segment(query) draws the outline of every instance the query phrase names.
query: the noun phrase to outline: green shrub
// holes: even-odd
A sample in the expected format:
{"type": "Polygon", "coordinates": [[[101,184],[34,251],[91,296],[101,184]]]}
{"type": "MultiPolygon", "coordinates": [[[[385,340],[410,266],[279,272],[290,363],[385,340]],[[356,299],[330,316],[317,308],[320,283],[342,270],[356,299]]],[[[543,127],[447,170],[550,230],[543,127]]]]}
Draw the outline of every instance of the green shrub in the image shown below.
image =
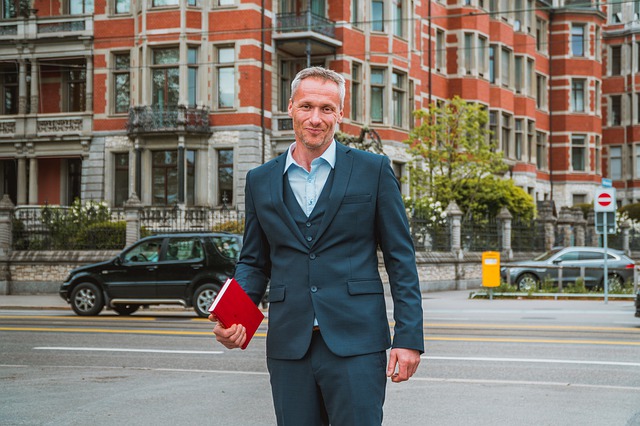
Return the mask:
{"type": "Polygon", "coordinates": [[[126,243],[126,221],[119,221],[117,222],[100,222],[91,224],[81,230],[75,237],[75,245],[77,248],[88,249],[113,250],[122,249],[126,243]]]}
{"type": "Polygon", "coordinates": [[[212,229],[213,232],[226,232],[239,234],[243,234],[245,224],[243,220],[229,220],[231,221],[224,222],[213,226],[212,229]]]}
{"type": "Polygon", "coordinates": [[[564,287],[563,292],[568,293],[573,293],[578,294],[583,293],[587,293],[587,290],[585,286],[584,279],[585,278],[579,277],[578,277],[575,282],[569,285],[565,288],[564,287]]]}

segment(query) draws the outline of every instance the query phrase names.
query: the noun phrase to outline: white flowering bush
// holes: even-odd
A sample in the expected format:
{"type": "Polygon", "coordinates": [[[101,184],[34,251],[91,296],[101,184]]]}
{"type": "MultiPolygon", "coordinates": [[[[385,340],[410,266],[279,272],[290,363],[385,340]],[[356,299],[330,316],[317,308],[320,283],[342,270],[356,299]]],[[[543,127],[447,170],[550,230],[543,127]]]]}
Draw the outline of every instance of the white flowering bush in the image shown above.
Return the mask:
{"type": "Polygon", "coordinates": [[[427,227],[434,227],[445,226],[447,223],[447,215],[444,207],[440,201],[438,201],[431,197],[424,197],[414,200],[406,196],[405,203],[409,216],[419,220],[427,227]]]}

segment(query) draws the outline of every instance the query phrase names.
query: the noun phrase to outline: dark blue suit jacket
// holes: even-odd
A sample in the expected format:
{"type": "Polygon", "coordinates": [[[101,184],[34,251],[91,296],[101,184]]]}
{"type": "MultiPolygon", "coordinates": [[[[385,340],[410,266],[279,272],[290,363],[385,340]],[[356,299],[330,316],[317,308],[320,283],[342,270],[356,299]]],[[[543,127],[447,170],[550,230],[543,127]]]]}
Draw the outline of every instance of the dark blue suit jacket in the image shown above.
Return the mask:
{"type": "Polygon", "coordinates": [[[312,245],[307,242],[283,201],[283,176],[286,153],[249,172],[246,183],[246,222],[244,242],[235,277],[257,304],[270,281],[270,301],[266,356],[279,359],[301,359],[310,345],[314,316],[318,320],[324,340],[332,352],[340,356],[358,355],[385,350],[392,346],[385,304],[384,291],[378,268],[378,245],[383,255],[394,303],[394,347],[411,348],[422,352],[424,348],[421,297],[413,244],[410,236],[407,219],[398,184],[387,157],[349,148],[338,143],[333,181],[325,214],[312,245]]]}

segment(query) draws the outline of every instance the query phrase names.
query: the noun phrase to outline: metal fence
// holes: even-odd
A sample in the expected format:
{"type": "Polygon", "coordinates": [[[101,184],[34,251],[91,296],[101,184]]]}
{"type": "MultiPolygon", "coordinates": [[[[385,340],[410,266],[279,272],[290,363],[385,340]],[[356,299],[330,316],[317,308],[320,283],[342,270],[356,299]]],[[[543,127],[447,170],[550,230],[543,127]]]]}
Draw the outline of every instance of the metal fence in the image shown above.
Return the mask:
{"type": "Polygon", "coordinates": [[[435,225],[430,225],[428,220],[415,217],[412,217],[410,222],[411,228],[411,233],[416,250],[443,251],[451,251],[451,237],[450,222],[448,219],[445,224],[435,225]]]}
{"type": "Polygon", "coordinates": [[[544,229],[544,223],[538,220],[525,220],[518,218],[512,220],[511,233],[511,247],[514,252],[533,251],[544,251],[545,236],[544,229]]]}
{"type": "Polygon", "coordinates": [[[503,232],[499,221],[494,217],[481,217],[465,216],[461,223],[461,246],[464,251],[480,252],[485,251],[501,251],[502,247],[502,236],[503,232]]]}
{"type": "Polygon", "coordinates": [[[206,207],[195,207],[183,208],[177,206],[173,207],[147,207],[141,211],[140,218],[141,230],[146,234],[190,232],[221,232],[242,233],[244,230],[244,213],[231,209],[214,209],[206,207]]]}

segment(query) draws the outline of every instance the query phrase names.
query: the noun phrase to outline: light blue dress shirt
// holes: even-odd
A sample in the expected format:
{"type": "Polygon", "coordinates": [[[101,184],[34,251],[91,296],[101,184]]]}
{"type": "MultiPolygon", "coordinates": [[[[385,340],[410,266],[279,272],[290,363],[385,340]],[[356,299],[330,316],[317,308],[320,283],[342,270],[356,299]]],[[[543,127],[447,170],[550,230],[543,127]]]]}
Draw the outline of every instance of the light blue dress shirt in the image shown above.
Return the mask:
{"type": "Polygon", "coordinates": [[[315,206],[327,181],[329,174],[335,165],[336,155],[336,142],[334,140],[321,156],[312,161],[310,171],[299,165],[294,159],[292,154],[296,147],[296,142],[292,143],[289,148],[287,155],[284,169],[284,173],[288,173],[288,181],[298,203],[308,218],[315,206]]]}

